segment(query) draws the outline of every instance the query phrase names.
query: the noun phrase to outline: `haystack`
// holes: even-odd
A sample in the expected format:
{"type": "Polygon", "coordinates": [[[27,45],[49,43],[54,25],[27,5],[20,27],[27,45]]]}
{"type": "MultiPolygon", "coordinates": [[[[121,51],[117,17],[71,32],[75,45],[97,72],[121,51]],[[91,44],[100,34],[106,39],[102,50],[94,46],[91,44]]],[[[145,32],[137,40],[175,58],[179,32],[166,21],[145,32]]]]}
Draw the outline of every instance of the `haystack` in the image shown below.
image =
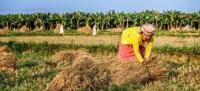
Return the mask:
{"type": "Polygon", "coordinates": [[[188,31],[192,30],[191,26],[187,25],[185,26],[184,26],[182,30],[187,31],[188,31]]]}
{"type": "Polygon", "coordinates": [[[0,34],[8,33],[10,31],[9,28],[10,27],[6,27],[2,29],[0,29],[0,34]]]}
{"type": "Polygon", "coordinates": [[[66,67],[60,74],[56,76],[53,80],[48,86],[45,91],[77,91],[82,88],[86,89],[89,91],[94,91],[104,89],[109,85],[110,79],[110,71],[105,68],[100,67],[98,66],[100,65],[96,64],[88,58],[83,58],[81,61],[76,63],[71,66],[66,67]]]}
{"type": "Polygon", "coordinates": [[[36,32],[40,31],[39,27],[37,26],[36,26],[33,31],[36,32]]]}
{"type": "Polygon", "coordinates": [[[78,51],[72,50],[65,50],[57,52],[50,57],[56,62],[65,61],[76,62],[78,62],[82,59],[80,58],[87,57],[91,57],[91,54],[89,54],[88,55],[87,50],[83,49],[79,49],[78,51]]]}
{"type": "Polygon", "coordinates": [[[52,58],[55,62],[64,61],[68,61],[73,62],[71,61],[75,60],[76,56],[77,58],[78,52],[71,50],[63,50],[65,51],[60,51],[55,53],[52,57],[52,58]]]}
{"type": "Polygon", "coordinates": [[[20,32],[26,32],[30,30],[26,27],[26,26],[22,26],[19,31],[20,32]]]}
{"type": "Polygon", "coordinates": [[[88,24],[84,27],[77,28],[79,29],[77,31],[80,33],[84,33],[88,34],[91,33],[91,28],[88,24]]]}
{"type": "Polygon", "coordinates": [[[39,28],[37,25],[33,31],[36,32],[41,32],[45,30],[44,27],[45,26],[40,26],[39,28]]]}
{"type": "Polygon", "coordinates": [[[56,24],[56,28],[54,30],[55,33],[59,33],[60,31],[60,27],[61,25],[60,24],[56,24]]]}
{"type": "Polygon", "coordinates": [[[2,53],[9,52],[9,51],[8,47],[4,46],[0,46],[0,53],[2,53]]]}
{"type": "Polygon", "coordinates": [[[3,46],[4,47],[0,47],[0,56],[1,54],[0,59],[0,70],[15,69],[16,68],[16,64],[17,58],[11,53],[9,53],[9,49],[7,47],[3,46]]]}

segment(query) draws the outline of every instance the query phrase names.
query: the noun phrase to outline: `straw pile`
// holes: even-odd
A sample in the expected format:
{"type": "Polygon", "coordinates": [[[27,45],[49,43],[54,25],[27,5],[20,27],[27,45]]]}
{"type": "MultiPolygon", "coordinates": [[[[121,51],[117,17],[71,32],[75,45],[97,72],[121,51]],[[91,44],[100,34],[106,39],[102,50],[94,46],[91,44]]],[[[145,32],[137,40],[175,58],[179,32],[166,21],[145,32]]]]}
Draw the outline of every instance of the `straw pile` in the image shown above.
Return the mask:
{"type": "Polygon", "coordinates": [[[9,69],[7,70],[14,69],[16,68],[16,64],[17,58],[11,53],[9,53],[9,49],[5,46],[1,47],[0,48],[0,70],[5,70],[9,69]]]}
{"type": "Polygon", "coordinates": [[[109,68],[111,72],[112,82],[110,83],[116,84],[131,83],[133,83],[144,82],[146,78],[148,78],[150,75],[146,68],[141,65],[137,64],[138,63],[129,62],[119,63],[121,62],[116,62],[112,64],[109,67],[109,68]]]}
{"type": "Polygon", "coordinates": [[[19,31],[20,32],[27,32],[29,30],[26,26],[22,26],[19,31]]]}
{"type": "Polygon", "coordinates": [[[66,50],[57,52],[53,55],[52,56],[51,58],[56,62],[65,61],[69,61],[70,63],[74,62],[78,62],[84,57],[90,57],[91,55],[87,53],[85,49],[79,49],[78,51],[70,50],[66,50]]]}
{"type": "Polygon", "coordinates": [[[152,62],[146,65],[138,64],[140,63],[126,62],[121,63],[119,62],[114,62],[116,63],[112,63],[109,67],[109,68],[111,72],[112,82],[110,82],[115,84],[132,83],[136,83],[147,82],[151,80],[157,80],[164,79],[166,76],[167,71],[168,73],[168,69],[165,64],[166,63],[162,63],[152,62]]]}
{"type": "Polygon", "coordinates": [[[109,85],[110,79],[110,75],[109,77],[110,71],[105,68],[100,67],[98,64],[96,64],[88,58],[86,57],[81,60],[81,61],[76,63],[71,66],[66,67],[60,74],[56,76],[53,80],[48,86],[45,90],[46,91],[76,91],[79,89],[84,88],[90,91],[94,91],[102,89],[104,89],[109,85]]]}
{"type": "Polygon", "coordinates": [[[9,49],[5,46],[0,46],[0,53],[9,52],[9,49]]]}
{"type": "Polygon", "coordinates": [[[150,77],[147,79],[156,80],[160,80],[168,77],[166,76],[168,75],[167,72],[169,72],[170,68],[169,69],[169,65],[168,65],[164,62],[161,60],[151,60],[153,61],[146,66],[146,67],[148,70],[150,74],[150,77]]]}
{"type": "Polygon", "coordinates": [[[77,31],[81,33],[87,33],[87,34],[91,33],[91,27],[88,25],[87,25],[84,27],[77,28],[79,29],[77,31]]]}
{"type": "Polygon", "coordinates": [[[54,29],[54,33],[59,33],[60,31],[60,27],[61,25],[60,24],[56,24],[56,28],[54,29]]]}
{"type": "Polygon", "coordinates": [[[41,27],[36,26],[33,31],[36,32],[41,32],[45,30],[44,27],[45,26],[39,26],[41,27]]]}
{"type": "Polygon", "coordinates": [[[4,27],[6,28],[0,29],[0,34],[2,34],[6,33],[10,31],[8,27],[4,27]]]}
{"type": "Polygon", "coordinates": [[[66,51],[60,51],[55,53],[52,57],[52,59],[56,62],[64,61],[68,61],[72,62],[76,57],[77,56],[77,52],[75,51],[68,51],[64,50],[66,51]]]}
{"type": "Polygon", "coordinates": [[[75,62],[71,65],[66,67],[60,74],[56,76],[53,80],[48,86],[46,90],[47,91],[61,90],[68,91],[75,91],[80,88],[85,88],[90,91],[103,89],[110,84],[114,84],[133,83],[137,83],[146,82],[154,80],[158,80],[163,79],[168,71],[168,68],[164,62],[158,59],[153,59],[150,63],[146,65],[142,65],[141,63],[133,62],[127,61],[129,62],[123,62],[123,63],[119,61],[115,58],[111,59],[97,58],[90,56],[87,54],[81,53],[83,54],[75,54],[77,55],[75,59],[73,58],[75,62]]]}

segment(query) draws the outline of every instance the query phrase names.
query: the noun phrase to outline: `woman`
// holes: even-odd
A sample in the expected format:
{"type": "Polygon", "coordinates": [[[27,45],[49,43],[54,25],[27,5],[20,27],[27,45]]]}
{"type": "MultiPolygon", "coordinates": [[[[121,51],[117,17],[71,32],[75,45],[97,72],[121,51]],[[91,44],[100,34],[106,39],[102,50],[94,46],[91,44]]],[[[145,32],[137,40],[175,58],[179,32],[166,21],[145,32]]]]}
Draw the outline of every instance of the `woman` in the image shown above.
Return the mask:
{"type": "Polygon", "coordinates": [[[134,27],[128,28],[122,32],[121,40],[121,44],[119,46],[119,53],[118,55],[120,60],[123,61],[129,60],[132,61],[138,60],[141,63],[145,64],[149,62],[149,60],[153,44],[154,39],[153,38],[153,37],[155,30],[154,26],[151,24],[146,24],[141,27],[134,27]]]}

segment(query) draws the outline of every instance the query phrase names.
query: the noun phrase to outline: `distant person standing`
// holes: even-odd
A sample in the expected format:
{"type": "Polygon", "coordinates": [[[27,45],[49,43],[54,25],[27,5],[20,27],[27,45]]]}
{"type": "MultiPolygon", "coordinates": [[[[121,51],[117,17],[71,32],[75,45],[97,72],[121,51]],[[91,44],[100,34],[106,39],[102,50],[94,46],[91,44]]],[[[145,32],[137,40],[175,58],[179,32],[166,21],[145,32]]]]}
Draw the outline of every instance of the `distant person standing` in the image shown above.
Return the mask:
{"type": "Polygon", "coordinates": [[[92,36],[95,36],[96,34],[96,25],[94,25],[92,29],[92,36]]]}
{"type": "Polygon", "coordinates": [[[60,32],[59,30],[60,34],[62,34],[64,35],[64,29],[62,24],[61,24],[60,28],[60,32]]]}
{"type": "Polygon", "coordinates": [[[199,23],[197,19],[195,19],[193,23],[194,29],[197,30],[198,30],[199,26],[199,23]]]}

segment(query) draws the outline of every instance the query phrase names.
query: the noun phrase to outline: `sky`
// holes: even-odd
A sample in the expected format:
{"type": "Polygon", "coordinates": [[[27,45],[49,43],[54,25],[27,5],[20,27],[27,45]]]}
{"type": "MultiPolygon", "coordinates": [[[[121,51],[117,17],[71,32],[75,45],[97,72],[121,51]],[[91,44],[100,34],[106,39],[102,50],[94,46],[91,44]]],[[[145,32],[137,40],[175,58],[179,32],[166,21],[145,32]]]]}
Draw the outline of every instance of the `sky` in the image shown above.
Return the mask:
{"type": "Polygon", "coordinates": [[[78,11],[89,12],[107,12],[110,10],[114,10],[118,12],[124,11],[125,12],[132,12],[136,11],[137,12],[145,10],[156,10],[162,12],[162,11],[171,10],[176,10],[184,12],[195,12],[200,10],[200,0],[0,0],[0,14],[17,13],[33,13],[37,12],[48,13],[48,12],[55,13],[61,13],[78,11]]]}

